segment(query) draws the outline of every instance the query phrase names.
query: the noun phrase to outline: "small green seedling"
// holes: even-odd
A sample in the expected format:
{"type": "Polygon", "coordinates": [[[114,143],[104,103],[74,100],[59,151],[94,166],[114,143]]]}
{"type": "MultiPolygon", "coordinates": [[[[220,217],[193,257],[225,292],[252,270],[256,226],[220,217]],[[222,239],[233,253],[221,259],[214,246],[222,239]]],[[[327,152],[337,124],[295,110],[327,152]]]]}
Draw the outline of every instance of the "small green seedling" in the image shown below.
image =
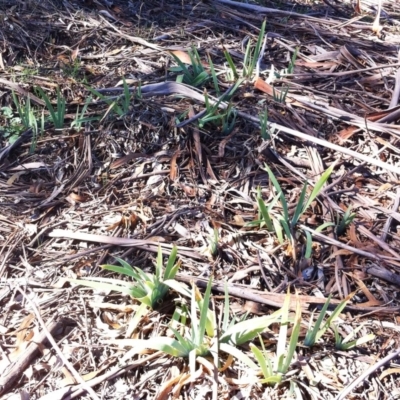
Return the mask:
{"type": "Polygon", "coordinates": [[[312,317],[310,320],[310,325],[305,338],[304,343],[305,346],[310,347],[314,346],[315,344],[322,336],[331,326],[333,321],[338,318],[340,314],[343,310],[350,299],[354,296],[355,291],[347,296],[344,300],[342,300],[329,317],[323,326],[322,323],[325,317],[332,295],[330,295],[324,305],[314,326],[314,327],[311,326],[312,322],[312,317]]]}
{"type": "Polygon", "coordinates": [[[107,264],[102,266],[102,268],[111,271],[131,277],[134,281],[134,283],[116,279],[95,277],[83,279],[68,279],[71,282],[101,290],[117,291],[128,295],[138,300],[141,304],[135,315],[130,322],[128,331],[133,332],[136,328],[142,316],[146,313],[148,309],[155,309],[161,304],[169,289],[168,283],[173,281],[180,266],[180,262],[175,263],[177,255],[177,249],[174,245],[170,254],[165,270],[163,272],[163,257],[161,247],[159,247],[155,269],[155,275],[146,273],[137,267],[132,267],[125,261],[116,257],[121,266],[107,264]]]}
{"type": "Polygon", "coordinates": [[[41,87],[37,87],[37,90],[45,102],[47,108],[50,114],[51,119],[54,125],[55,129],[61,130],[64,126],[66,110],[66,99],[62,96],[59,88],[57,88],[57,107],[55,110],[49,98],[45,93],[41,87]]]}
{"type": "Polygon", "coordinates": [[[224,55],[230,68],[230,69],[227,73],[227,79],[228,81],[232,81],[237,80],[239,76],[235,65],[229,51],[224,48],[224,55]]]}
{"type": "MultiPolygon", "coordinates": [[[[99,98],[105,102],[109,106],[102,118],[103,121],[106,118],[108,114],[113,113],[117,114],[121,118],[128,114],[130,108],[131,102],[131,95],[130,90],[125,78],[123,76],[123,93],[115,98],[110,98],[102,94],[89,86],[86,87],[93,95],[99,98]]],[[[137,91],[137,98],[141,98],[141,90],[140,85],[137,91]]]]}
{"type": "Polygon", "coordinates": [[[243,81],[244,80],[238,80],[226,93],[219,97],[219,99],[213,103],[212,103],[206,90],[204,92],[204,96],[206,109],[203,116],[198,120],[199,127],[202,129],[206,124],[211,124],[215,126],[221,128],[221,133],[225,135],[229,134],[233,129],[236,121],[237,113],[235,109],[230,102],[226,107],[221,107],[222,103],[231,99],[231,98],[243,81]]]}
{"type": "Polygon", "coordinates": [[[151,309],[157,308],[160,304],[167,293],[169,289],[167,282],[174,279],[181,263],[175,263],[177,252],[177,248],[173,247],[168,260],[165,270],[163,272],[163,257],[161,249],[159,247],[155,269],[155,275],[146,273],[137,267],[132,267],[125,261],[119,258],[115,258],[122,266],[108,264],[100,266],[104,269],[128,276],[133,278],[134,282],[127,282],[122,280],[106,278],[95,277],[83,279],[70,279],[68,281],[100,290],[107,290],[120,292],[128,295],[136,299],[151,309]]]}
{"type": "Polygon", "coordinates": [[[306,200],[308,184],[306,181],[300,194],[299,200],[294,212],[290,217],[289,212],[289,208],[281,187],[271,169],[265,164],[265,168],[268,173],[271,182],[277,192],[277,195],[279,199],[283,210],[283,214],[279,215],[278,219],[286,235],[290,239],[294,238],[293,231],[299,221],[301,216],[305,213],[311,204],[321,192],[325,183],[329,178],[333,170],[333,165],[328,168],[321,176],[321,177],[316,183],[311,193],[306,200]]]}
{"type": "Polygon", "coordinates": [[[335,345],[336,349],[340,350],[345,351],[352,349],[357,346],[359,346],[367,342],[375,339],[375,334],[368,334],[362,337],[352,340],[356,335],[366,324],[362,324],[356,328],[348,335],[344,338],[341,337],[335,324],[332,327],[334,331],[335,337],[335,345]]]}
{"type": "Polygon", "coordinates": [[[294,51],[288,66],[287,68],[282,70],[279,72],[275,72],[276,78],[279,78],[277,79],[284,77],[285,75],[292,74],[294,73],[294,69],[295,65],[299,50],[299,47],[296,47],[296,49],[294,51]]]}
{"type": "Polygon", "coordinates": [[[82,125],[86,123],[91,122],[97,121],[101,118],[98,116],[90,117],[86,117],[86,115],[88,108],[92,101],[92,96],[89,96],[86,100],[84,106],[83,106],[81,111],[79,111],[79,107],[77,108],[76,115],[75,119],[71,122],[71,128],[76,128],[78,131],[82,129],[82,125]]]}
{"type": "Polygon", "coordinates": [[[221,322],[219,342],[228,344],[234,346],[240,346],[252,340],[267,329],[272,324],[280,322],[282,315],[282,309],[275,312],[269,315],[260,317],[255,317],[247,320],[246,315],[240,320],[234,317],[230,319],[230,310],[228,288],[225,282],[225,293],[223,313],[223,317],[221,322]]]}
{"type": "MultiPolygon", "coordinates": [[[[336,227],[336,234],[337,236],[341,236],[345,232],[347,228],[353,221],[356,216],[356,214],[352,212],[352,207],[350,206],[343,215],[336,227]]],[[[341,217],[338,217],[338,221],[339,219],[341,217]]]]}
{"type": "Polygon", "coordinates": [[[124,359],[133,355],[146,349],[161,351],[173,357],[179,357],[188,358],[191,374],[195,373],[196,358],[199,356],[206,356],[210,354],[212,346],[212,342],[207,333],[210,327],[206,328],[209,322],[209,308],[212,283],[211,278],[205,292],[204,299],[200,294],[197,288],[194,284],[191,293],[191,305],[189,315],[191,323],[190,327],[183,327],[183,334],[171,325],[170,328],[175,337],[173,338],[165,336],[153,337],[149,339],[127,339],[107,341],[105,343],[119,344],[125,346],[131,346],[132,348],[124,359]],[[198,308],[200,312],[200,316],[197,315],[198,308]]]}
{"type": "Polygon", "coordinates": [[[261,136],[263,140],[270,140],[271,138],[268,125],[268,111],[269,110],[265,109],[264,113],[263,113],[259,115],[260,121],[261,132],[261,136]]]}
{"type": "Polygon", "coordinates": [[[292,331],[288,346],[286,346],[288,329],[290,322],[289,314],[290,294],[288,290],[281,310],[282,318],[279,331],[276,354],[272,361],[266,351],[261,336],[260,339],[262,351],[253,344],[249,345],[261,369],[263,377],[259,382],[263,384],[273,385],[282,383],[285,379],[285,376],[288,372],[293,362],[300,332],[301,324],[301,310],[300,303],[297,298],[296,305],[296,309],[292,331]]]}
{"type": "MultiPolygon", "coordinates": [[[[243,64],[242,77],[247,79],[251,79],[258,60],[259,59],[265,34],[266,20],[264,20],[261,27],[256,44],[255,48],[253,50],[251,40],[248,42],[244,58],[243,64]]],[[[227,60],[231,67],[231,64],[227,58],[227,60]]]]}
{"type": "MultiPolygon", "coordinates": [[[[203,66],[199,55],[195,47],[192,47],[192,50],[188,52],[190,59],[191,67],[186,66],[184,62],[181,61],[179,57],[172,53],[171,54],[174,59],[179,66],[170,68],[170,71],[177,72],[183,72],[183,74],[177,77],[177,82],[182,83],[182,82],[194,87],[199,87],[210,79],[210,76],[203,66]]],[[[214,75],[215,77],[215,70],[214,75]]]]}
{"type": "Polygon", "coordinates": [[[273,98],[275,102],[283,104],[285,103],[289,89],[288,85],[281,90],[279,91],[275,89],[275,86],[273,89],[273,98]]]}

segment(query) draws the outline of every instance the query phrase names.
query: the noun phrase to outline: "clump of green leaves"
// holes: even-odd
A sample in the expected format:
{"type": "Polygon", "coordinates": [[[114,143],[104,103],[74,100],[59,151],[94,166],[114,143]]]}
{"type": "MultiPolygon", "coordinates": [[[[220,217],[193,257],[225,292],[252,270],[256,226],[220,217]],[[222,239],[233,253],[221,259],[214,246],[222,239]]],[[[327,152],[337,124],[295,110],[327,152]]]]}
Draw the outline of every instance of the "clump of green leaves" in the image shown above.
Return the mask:
{"type": "Polygon", "coordinates": [[[338,219],[338,223],[336,226],[336,236],[340,236],[345,232],[347,228],[352,222],[356,216],[356,214],[352,212],[352,206],[348,207],[346,211],[341,218],[339,216],[338,219]]]}
{"type": "Polygon", "coordinates": [[[99,116],[87,117],[86,115],[88,108],[92,101],[92,96],[89,96],[86,100],[84,105],[80,111],[78,106],[78,109],[77,107],[76,115],[75,119],[71,122],[71,128],[75,128],[79,131],[82,127],[82,125],[88,122],[98,121],[100,118],[99,116]]]}
{"type": "MultiPolygon", "coordinates": [[[[123,90],[122,94],[116,97],[110,98],[102,94],[89,86],[86,87],[93,95],[99,98],[103,101],[109,106],[102,118],[103,121],[110,113],[115,113],[121,118],[125,116],[129,111],[131,103],[131,95],[130,90],[125,78],[123,76],[123,90]]],[[[138,97],[141,96],[141,89],[139,85],[138,93],[138,97]]]]}
{"type": "Polygon", "coordinates": [[[256,44],[253,49],[252,46],[251,40],[248,42],[244,58],[243,65],[242,77],[244,78],[251,79],[258,60],[259,59],[265,34],[266,20],[264,20],[261,27],[257,40],[256,44]]]}
{"type": "Polygon", "coordinates": [[[299,47],[296,47],[290,60],[289,64],[287,68],[282,70],[279,72],[275,72],[276,78],[281,78],[285,76],[285,75],[292,74],[294,73],[294,69],[295,65],[298,55],[299,47]]]}
{"type": "Polygon", "coordinates": [[[330,301],[332,296],[330,295],[321,310],[317,320],[314,326],[312,326],[312,318],[310,318],[310,325],[308,330],[304,341],[304,345],[310,347],[314,346],[315,344],[330,327],[333,321],[338,318],[340,314],[343,310],[348,302],[354,295],[354,292],[345,298],[335,309],[330,316],[322,326],[322,324],[328,309],[330,301]]]}
{"type": "Polygon", "coordinates": [[[189,358],[190,369],[194,374],[196,357],[210,355],[219,356],[219,350],[229,354],[255,369],[257,368],[256,364],[242,351],[238,347],[256,337],[270,325],[279,321],[281,317],[281,310],[267,316],[238,321],[234,318],[229,319],[229,295],[225,286],[225,302],[222,321],[219,331],[216,324],[216,312],[210,308],[212,280],[210,278],[203,298],[197,287],[193,284],[191,290],[176,281],[169,281],[168,285],[184,296],[190,298],[190,312],[185,305],[177,308],[173,316],[169,329],[173,332],[174,338],[164,336],[147,339],[129,339],[113,341],[107,341],[107,343],[119,344],[132,347],[129,356],[144,349],[160,350],[174,357],[180,357],[189,358]]]}
{"type": "Polygon", "coordinates": [[[374,339],[376,335],[372,334],[368,334],[359,338],[355,339],[354,338],[359,331],[366,325],[364,323],[353,330],[344,338],[341,337],[337,328],[336,324],[332,324],[332,329],[334,330],[335,340],[335,345],[336,349],[340,350],[345,351],[352,349],[374,339]]]}
{"type": "MultiPolygon", "coordinates": [[[[295,239],[296,227],[301,217],[307,210],[311,204],[318,196],[321,192],[325,183],[329,178],[333,170],[333,165],[324,172],[316,183],[310,195],[307,197],[308,182],[305,182],[301,191],[298,203],[293,213],[290,213],[288,203],[283,193],[281,186],[270,168],[265,164],[265,169],[269,176],[270,181],[275,189],[277,194],[268,206],[265,203],[262,198],[260,188],[258,191],[257,198],[257,202],[259,210],[259,219],[248,224],[253,226],[255,225],[266,226],[269,231],[275,232],[280,243],[284,242],[284,234],[292,243],[295,239]],[[279,200],[282,208],[282,213],[272,212],[274,207],[279,200]]],[[[309,239],[311,239],[311,235],[306,232],[308,246],[306,248],[310,249],[309,239]]]]}
{"type": "Polygon", "coordinates": [[[115,259],[121,264],[120,266],[108,264],[100,266],[104,269],[128,276],[132,278],[134,282],[129,282],[121,280],[108,278],[94,277],[83,279],[69,279],[69,281],[100,290],[117,291],[129,295],[152,309],[156,308],[162,301],[169,289],[168,281],[174,279],[181,263],[175,263],[177,254],[177,248],[173,247],[168,260],[165,270],[163,270],[163,257],[161,249],[159,247],[155,269],[155,274],[146,273],[140,268],[131,266],[125,261],[119,258],[115,259]]]}
{"type": "Polygon", "coordinates": [[[2,131],[3,137],[7,139],[9,143],[14,143],[18,138],[24,129],[22,122],[20,117],[16,115],[11,107],[6,106],[1,108],[2,118],[5,122],[2,127],[3,133],[2,131]]]}
{"type": "Polygon", "coordinates": [[[39,126],[37,117],[36,116],[37,111],[32,108],[29,95],[24,101],[19,100],[19,99],[13,91],[12,96],[13,100],[18,116],[15,115],[11,107],[3,107],[1,110],[7,122],[4,127],[5,129],[5,137],[8,138],[9,143],[13,143],[21,134],[25,130],[31,129],[32,133],[32,139],[30,153],[34,152],[36,147],[37,137],[44,133],[44,114],[42,113],[39,126]]]}
{"type": "Polygon", "coordinates": [[[66,110],[66,99],[62,96],[59,88],[57,88],[57,106],[55,109],[50,99],[46,94],[41,87],[36,87],[40,95],[45,102],[47,108],[49,112],[50,116],[55,128],[61,130],[64,126],[66,110]]]}
{"type": "Polygon", "coordinates": [[[130,322],[127,332],[129,336],[136,328],[141,318],[148,310],[157,308],[162,302],[169,289],[169,282],[173,281],[180,266],[180,262],[176,263],[177,249],[174,245],[170,254],[165,270],[163,270],[163,257],[161,249],[159,247],[155,268],[155,274],[146,273],[140,268],[131,266],[125,261],[119,258],[115,258],[122,266],[106,264],[101,268],[134,278],[132,283],[121,280],[108,278],[94,277],[83,279],[68,279],[72,282],[100,290],[115,291],[126,294],[138,300],[141,304],[130,322]]]}
{"type": "Polygon", "coordinates": [[[264,113],[259,114],[260,122],[261,136],[263,140],[271,140],[271,135],[274,133],[275,129],[271,129],[269,126],[268,121],[268,110],[266,109],[265,108],[264,113]]]}
{"type": "Polygon", "coordinates": [[[165,282],[174,278],[180,266],[180,263],[175,263],[177,255],[177,248],[174,246],[170,254],[165,270],[163,272],[163,255],[160,246],[158,253],[155,268],[155,275],[146,273],[141,269],[137,267],[131,267],[128,263],[121,259],[117,258],[122,267],[108,264],[102,266],[102,268],[108,270],[129,276],[135,281],[136,285],[130,289],[130,295],[154,310],[162,301],[169,289],[169,287],[165,282]]]}
{"type": "Polygon", "coordinates": [[[227,80],[232,81],[238,79],[239,75],[246,79],[253,79],[254,70],[256,69],[257,63],[260,58],[265,34],[266,22],[264,19],[257,40],[255,47],[249,38],[247,45],[243,61],[243,67],[240,75],[235,64],[228,50],[224,48],[224,55],[226,60],[229,67],[227,71],[227,80]]]}
{"type": "Polygon", "coordinates": [[[244,80],[238,80],[230,89],[230,90],[220,97],[217,101],[211,102],[208,94],[205,89],[204,94],[205,104],[206,108],[203,115],[199,118],[198,123],[201,129],[207,124],[211,124],[215,127],[220,128],[222,134],[226,135],[230,133],[233,129],[236,121],[237,113],[231,102],[226,106],[221,106],[224,101],[229,101],[240,85],[244,80]]]}
{"type": "Polygon", "coordinates": [[[220,102],[211,105],[209,99],[207,92],[205,92],[205,98],[206,112],[204,116],[199,119],[198,124],[201,129],[207,124],[211,124],[216,127],[220,127],[222,135],[226,135],[231,132],[235,125],[237,114],[235,109],[230,102],[226,109],[220,109],[218,106],[220,102]]]}
{"type": "Polygon", "coordinates": [[[282,310],[278,310],[270,315],[248,319],[246,314],[242,319],[238,320],[236,317],[230,318],[230,312],[229,295],[227,285],[225,283],[225,290],[223,314],[222,322],[220,328],[220,333],[219,342],[228,344],[234,346],[240,346],[252,340],[274,323],[277,323],[281,320],[282,310]]]}
{"type": "Polygon", "coordinates": [[[295,355],[295,351],[298,343],[301,325],[301,310],[299,300],[296,301],[296,310],[290,338],[288,346],[286,346],[288,330],[291,320],[289,317],[290,293],[288,292],[285,298],[283,306],[281,310],[282,319],[281,319],[277,344],[276,355],[272,357],[266,351],[262,338],[260,337],[262,351],[252,343],[250,347],[261,369],[263,377],[260,381],[260,383],[272,385],[282,383],[292,364],[295,355]]]}
{"type": "Polygon", "coordinates": [[[323,336],[328,329],[332,328],[335,336],[335,345],[338,350],[348,350],[357,346],[365,343],[375,338],[374,334],[369,334],[357,339],[351,341],[363,326],[362,324],[343,339],[340,335],[334,321],[337,320],[349,301],[356,294],[353,292],[340,302],[331,314],[327,319],[323,325],[323,322],[325,317],[331,300],[332,295],[329,296],[320,312],[317,320],[312,327],[312,322],[313,318],[311,317],[308,330],[304,341],[304,345],[310,347],[314,346],[317,341],[323,336]]]}
{"type": "MultiPolygon", "coordinates": [[[[207,331],[211,331],[213,328],[209,326],[209,306],[212,283],[211,279],[208,284],[203,298],[194,284],[191,293],[191,305],[189,314],[190,320],[190,328],[181,324],[181,331],[171,325],[169,329],[173,332],[174,337],[162,336],[156,336],[149,339],[128,339],[108,341],[105,342],[133,347],[129,352],[129,356],[146,349],[161,351],[174,357],[180,357],[189,358],[190,370],[194,375],[196,359],[199,356],[205,356],[210,354],[212,343],[207,331]],[[198,307],[200,312],[199,317],[197,313],[198,307]]],[[[187,321],[186,317],[182,317],[182,321],[187,321]]],[[[176,319],[177,312],[174,316],[176,319]]]]}
{"type": "MultiPolygon", "coordinates": [[[[210,75],[208,73],[205,69],[202,63],[198,52],[196,48],[192,46],[192,49],[188,53],[190,60],[191,67],[188,66],[178,57],[175,54],[171,53],[172,56],[178,65],[177,67],[171,67],[170,71],[174,72],[183,73],[177,77],[177,82],[187,84],[194,87],[198,87],[202,85],[210,79],[210,75]]],[[[215,70],[214,73],[215,76],[215,70]]]]}

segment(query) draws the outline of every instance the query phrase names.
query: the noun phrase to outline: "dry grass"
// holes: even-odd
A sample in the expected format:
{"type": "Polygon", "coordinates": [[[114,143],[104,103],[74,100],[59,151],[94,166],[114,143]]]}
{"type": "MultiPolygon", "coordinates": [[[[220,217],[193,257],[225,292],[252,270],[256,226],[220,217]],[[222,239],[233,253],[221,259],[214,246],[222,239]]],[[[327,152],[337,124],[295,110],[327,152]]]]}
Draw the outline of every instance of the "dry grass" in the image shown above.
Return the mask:
{"type": "MultiPolygon", "coordinates": [[[[345,333],[364,323],[361,335],[374,332],[377,339],[347,352],[337,351],[330,333],[312,350],[299,345],[298,356],[286,381],[296,382],[304,399],[334,399],[359,376],[361,381],[346,398],[399,399],[400,298],[399,211],[399,87],[400,2],[384,0],[379,29],[372,30],[377,10],[376,1],[361,1],[361,15],[346,2],[262,1],[254,11],[248,4],[225,1],[183,2],[78,0],[64,3],[56,0],[7,1],[0,1],[0,105],[15,112],[12,91],[23,105],[29,92],[33,108],[48,121],[49,112],[35,88],[40,86],[55,103],[58,85],[67,105],[64,129],[58,131],[47,121],[32,150],[32,133],[3,111],[0,120],[0,309],[0,393],[4,398],[61,399],[81,398],[186,399],[267,399],[290,398],[289,383],[274,388],[253,383],[239,362],[217,372],[209,360],[200,358],[195,376],[189,375],[187,361],[152,352],[135,356],[122,366],[117,362],[127,351],[104,341],[126,337],[127,328],[138,304],[125,296],[70,285],[65,278],[113,275],[98,268],[118,256],[150,272],[160,243],[165,254],[176,244],[182,265],[178,279],[205,287],[208,277],[213,276],[214,304],[219,311],[223,282],[228,280],[233,314],[266,315],[282,305],[287,287],[299,292],[305,328],[313,311],[332,293],[334,305],[355,290],[356,294],[341,317],[340,330],[345,333]],[[238,116],[230,133],[223,133],[221,125],[198,126],[195,116],[204,109],[204,86],[211,96],[218,96],[211,81],[197,90],[163,82],[176,80],[172,50],[180,57],[195,45],[207,70],[212,58],[222,94],[234,84],[226,78],[226,49],[240,70],[249,38],[256,42],[263,19],[267,18],[267,41],[258,79],[245,79],[231,99],[238,116]],[[299,223],[312,231],[324,222],[335,222],[351,206],[356,217],[340,236],[329,229],[313,236],[312,259],[306,259],[302,239],[280,245],[275,234],[263,228],[245,226],[257,217],[256,193],[259,186],[267,204],[275,196],[263,163],[273,169],[292,210],[296,205],[305,180],[315,184],[323,170],[336,163],[328,185],[299,223]],[[104,100],[90,103],[86,116],[94,119],[78,127],[69,128],[90,95],[88,86],[110,97],[121,94],[123,76],[133,92],[128,113],[118,117],[104,100]],[[266,110],[274,129],[269,140],[262,140],[258,116],[266,110]],[[219,236],[217,250],[213,255],[209,248],[216,229],[219,236]],[[19,139],[10,145],[9,138],[18,131],[19,139]],[[384,360],[395,350],[398,356],[384,360]]],[[[173,311],[172,297],[158,310],[144,315],[134,336],[146,338],[163,333],[173,311]]],[[[272,330],[264,339],[273,352],[276,339],[272,330]]]]}

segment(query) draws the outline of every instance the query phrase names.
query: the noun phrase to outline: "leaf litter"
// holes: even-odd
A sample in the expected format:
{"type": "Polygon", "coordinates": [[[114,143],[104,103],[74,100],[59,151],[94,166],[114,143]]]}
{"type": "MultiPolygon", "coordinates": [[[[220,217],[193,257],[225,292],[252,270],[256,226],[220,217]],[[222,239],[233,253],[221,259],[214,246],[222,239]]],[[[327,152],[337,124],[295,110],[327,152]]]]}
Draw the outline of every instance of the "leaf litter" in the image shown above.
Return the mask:
{"type": "MultiPolygon", "coordinates": [[[[31,399],[60,398],[267,398],[396,398],[399,394],[399,250],[399,81],[400,5],[392,1],[333,2],[271,1],[248,3],[226,0],[195,2],[77,1],[35,0],[27,2],[3,1],[0,6],[2,51],[0,55],[0,205],[0,283],[1,319],[0,392],[6,399],[18,394],[31,399]],[[69,279],[115,277],[98,267],[120,258],[152,274],[159,245],[165,256],[176,246],[182,264],[176,280],[205,289],[212,276],[212,308],[222,311],[225,286],[233,313],[252,316],[271,314],[284,305],[287,288],[299,295],[287,304],[292,313],[300,303],[303,321],[298,340],[304,340],[308,323],[332,294],[332,308],[355,292],[340,315],[339,332],[343,338],[360,326],[361,337],[374,332],[374,340],[346,351],[335,349],[332,330],[311,350],[300,345],[284,385],[268,387],[255,382],[242,363],[226,357],[222,367],[209,357],[198,357],[194,374],[185,359],[170,359],[162,352],[143,350],[137,355],[117,346],[118,339],[146,340],[167,334],[176,299],[168,297],[156,311],[144,313],[133,333],[128,329],[139,306],[131,298],[118,293],[71,286],[69,279]],[[317,197],[300,217],[292,233],[281,227],[283,242],[278,241],[278,223],[285,210],[265,164],[271,169],[285,198],[288,214],[295,214],[306,180],[309,194],[330,165],[334,170],[317,197]],[[257,207],[264,201],[273,229],[268,229],[257,207]],[[252,53],[259,39],[259,54],[252,53]]],[[[266,350],[274,353],[280,330],[273,328],[261,334],[266,350]]],[[[251,357],[249,347],[241,350],[251,357]]]]}

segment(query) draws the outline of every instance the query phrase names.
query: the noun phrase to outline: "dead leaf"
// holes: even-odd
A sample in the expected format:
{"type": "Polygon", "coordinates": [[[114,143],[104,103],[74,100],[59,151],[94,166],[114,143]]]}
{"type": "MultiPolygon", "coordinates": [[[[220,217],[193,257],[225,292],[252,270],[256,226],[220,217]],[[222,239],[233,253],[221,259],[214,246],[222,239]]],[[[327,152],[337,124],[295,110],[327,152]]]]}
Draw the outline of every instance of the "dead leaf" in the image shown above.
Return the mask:
{"type": "Polygon", "coordinates": [[[357,14],[361,14],[361,9],[360,0],[357,0],[356,5],[355,3],[354,9],[357,14]]]}
{"type": "MultiPolygon", "coordinates": [[[[192,65],[192,61],[189,54],[183,51],[179,50],[172,50],[171,49],[170,54],[172,54],[183,63],[185,64],[192,65]]],[[[206,68],[209,67],[209,64],[205,62],[201,62],[201,65],[206,68]]]]}
{"type": "Polygon", "coordinates": [[[173,375],[173,377],[162,384],[156,398],[159,400],[164,400],[168,399],[168,396],[171,391],[172,390],[174,385],[179,382],[184,374],[182,373],[174,377],[173,375]]]}
{"type": "Polygon", "coordinates": [[[178,172],[177,159],[181,153],[180,150],[177,150],[173,155],[170,162],[170,177],[171,181],[175,181],[176,180],[178,176],[178,172]]]}
{"type": "Polygon", "coordinates": [[[150,156],[144,153],[137,153],[131,152],[126,155],[114,161],[110,164],[110,169],[115,169],[120,167],[128,163],[132,160],[140,158],[150,158],[150,156]]]}
{"type": "Polygon", "coordinates": [[[82,195],[71,192],[66,198],[66,199],[70,204],[74,205],[77,203],[82,203],[86,202],[88,198],[86,195],[82,195]]]}
{"type": "Polygon", "coordinates": [[[378,194],[379,193],[385,192],[392,188],[393,185],[389,183],[385,183],[381,185],[377,190],[378,194]]]}
{"type": "Polygon", "coordinates": [[[377,14],[372,27],[372,31],[379,37],[382,29],[382,27],[380,24],[380,18],[382,7],[382,0],[379,0],[377,14]]]}
{"type": "Polygon", "coordinates": [[[189,54],[183,51],[179,50],[170,51],[171,55],[172,54],[183,63],[186,64],[192,65],[192,62],[190,57],[189,54]]]}
{"type": "Polygon", "coordinates": [[[162,243],[166,242],[166,241],[165,237],[157,236],[150,236],[152,237],[148,237],[146,240],[153,242],[159,243],[162,242],[162,243]]]}
{"type": "Polygon", "coordinates": [[[340,131],[339,131],[338,135],[340,138],[340,144],[342,145],[344,141],[352,137],[353,135],[359,128],[353,126],[349,126],[344,129],[340,131]]]}
{"type": "Polygon", "coordinates": [[[15,349],[10,353],[9,357],[10,361],[15,361],[19,356],[19,355],[23,353],[27,347],[34,334],[33,330],[30,330],[29,328],[35,319],[35,314],[31,313],[23,319],[17,331],[11,332],[6,335],[16,335],[15,349]]]}
{"type": "Polygon", "coordinates": [[[186,193],[187,196],[191,197],[195,197],[197,192],[197,191],[195,187],[191,187],[185,184],[182,183],[178,186],[180,186],[182,190],[186,193]]]}
{"type": "Polygon", "coordinates": [[[353,278],[356,282],[359,287],[363,292],[366,297],[367,297],[368,301],[361,304],[356,305],[359,306],[364,306],[366,307],[379,306],[385,303],[376,299],[369,290],[361,279],[357,279],[354,275],[353,278]]]}
{"type": "MultiPolygon", "coordinates": [[[[267,94],[272,97],[276,98],[276,97],[280,98],[283,97],[282,95],[282,91],[273,87],[273,86],[269,84],[262,79],[258,77],[254,84],[254,88],[255,88],[267,94]]],[[[287,96],[284,96],[285,104],[286,103],[291,103],[294,101],[287,96]]]]}
{"type": "Polygon", "coordinates": [[[391,114],[396,112],[400,110],[400,106],[396,106],[387,109],[369,113],[366,115],[366,119],[373,122],[380,121],[381,123],[381,120],[391,114]]]}
{"type": "MultiPolygon", "coordinates": [[[[97,376],[109,368],[109,366],[113,363],[110,361],[106,362],[105,362],[101,368],[97,370],[81,376],[85,382],[89,381],[97,376]]],[[[76,384],[77,383],[74,377],[70,374],[68,370],[64,367],[63,372],[66,377],[59,383],[60,387],[63,387],[76,384]]]]}
{"type": "Polygon", "coordinates": [[[107,324],[114,329],[121,329],[121,325],[115,321],[115,315],[107,311],[106,311],[102,313],[103,321],[103,322],[107,324]]]}
{"type": "Polygon", "coordinates": [[[400,368],[390,368],[384,371],[383,371],[379,377],[380,380],[382,380],[387,376],[388,376],[392,374],[400,374],[400,368]]]}
{"type": "Polygon", "coordinates": [[[234,215],[233,220],[234,220],[234,224],[237,226],[241,226],[241,227],[245,225],[246,223],[242,216],[240,215],[234,215]]]}
{"type": "Polygon", "coordinates": [[[24,171],[37,169],[42,168],[46,168],[50,166],[42,162],[31,162],[29,163],[25,163],[9,169],[9,171],[24,171]]]}
{"type": "Polygon", "coordinates": [[[106,228],[107,231],[112,231],[119,227],[127,229],[134,230],[137,226],[139,222],[139,218],[137,214],[133,213],[128,217],[122,216],[120,220],[117,222],[106,228]]]}
{"type": "Polygon", "coordinates": [[[12,175],[11,176],[7,181],[6,183],[10,186],[13,185],[14,182],[18,180],[17,179],[21,176],[25,174],[25,171],[22,171],[18,172],[12,175]]]}
{"type": "Polygon", "coordinates": [[[254,88],[255,88],[271,96],[273,96],[273,88],[270,84],[266,83],[263,79],[259,78],[258,77],[254,84],[254,88]]]}
{"type": "Polygon", "coordinates": [[[5,86],[23,96],[27,98],[28,97],[34,102],[40,105],[45,106],[45,102],[36,96],[26,90],[19,85],[15,83],[2,78],[0,78],[0,84],[4,85],[5,86]]]}
{"type": "Polygon", "coordinates": [[[79,53],[79,47],[76,48],[76,49],[72,51],[71,56],[70,56],[72,61],[75,61],[79,53]]]}

